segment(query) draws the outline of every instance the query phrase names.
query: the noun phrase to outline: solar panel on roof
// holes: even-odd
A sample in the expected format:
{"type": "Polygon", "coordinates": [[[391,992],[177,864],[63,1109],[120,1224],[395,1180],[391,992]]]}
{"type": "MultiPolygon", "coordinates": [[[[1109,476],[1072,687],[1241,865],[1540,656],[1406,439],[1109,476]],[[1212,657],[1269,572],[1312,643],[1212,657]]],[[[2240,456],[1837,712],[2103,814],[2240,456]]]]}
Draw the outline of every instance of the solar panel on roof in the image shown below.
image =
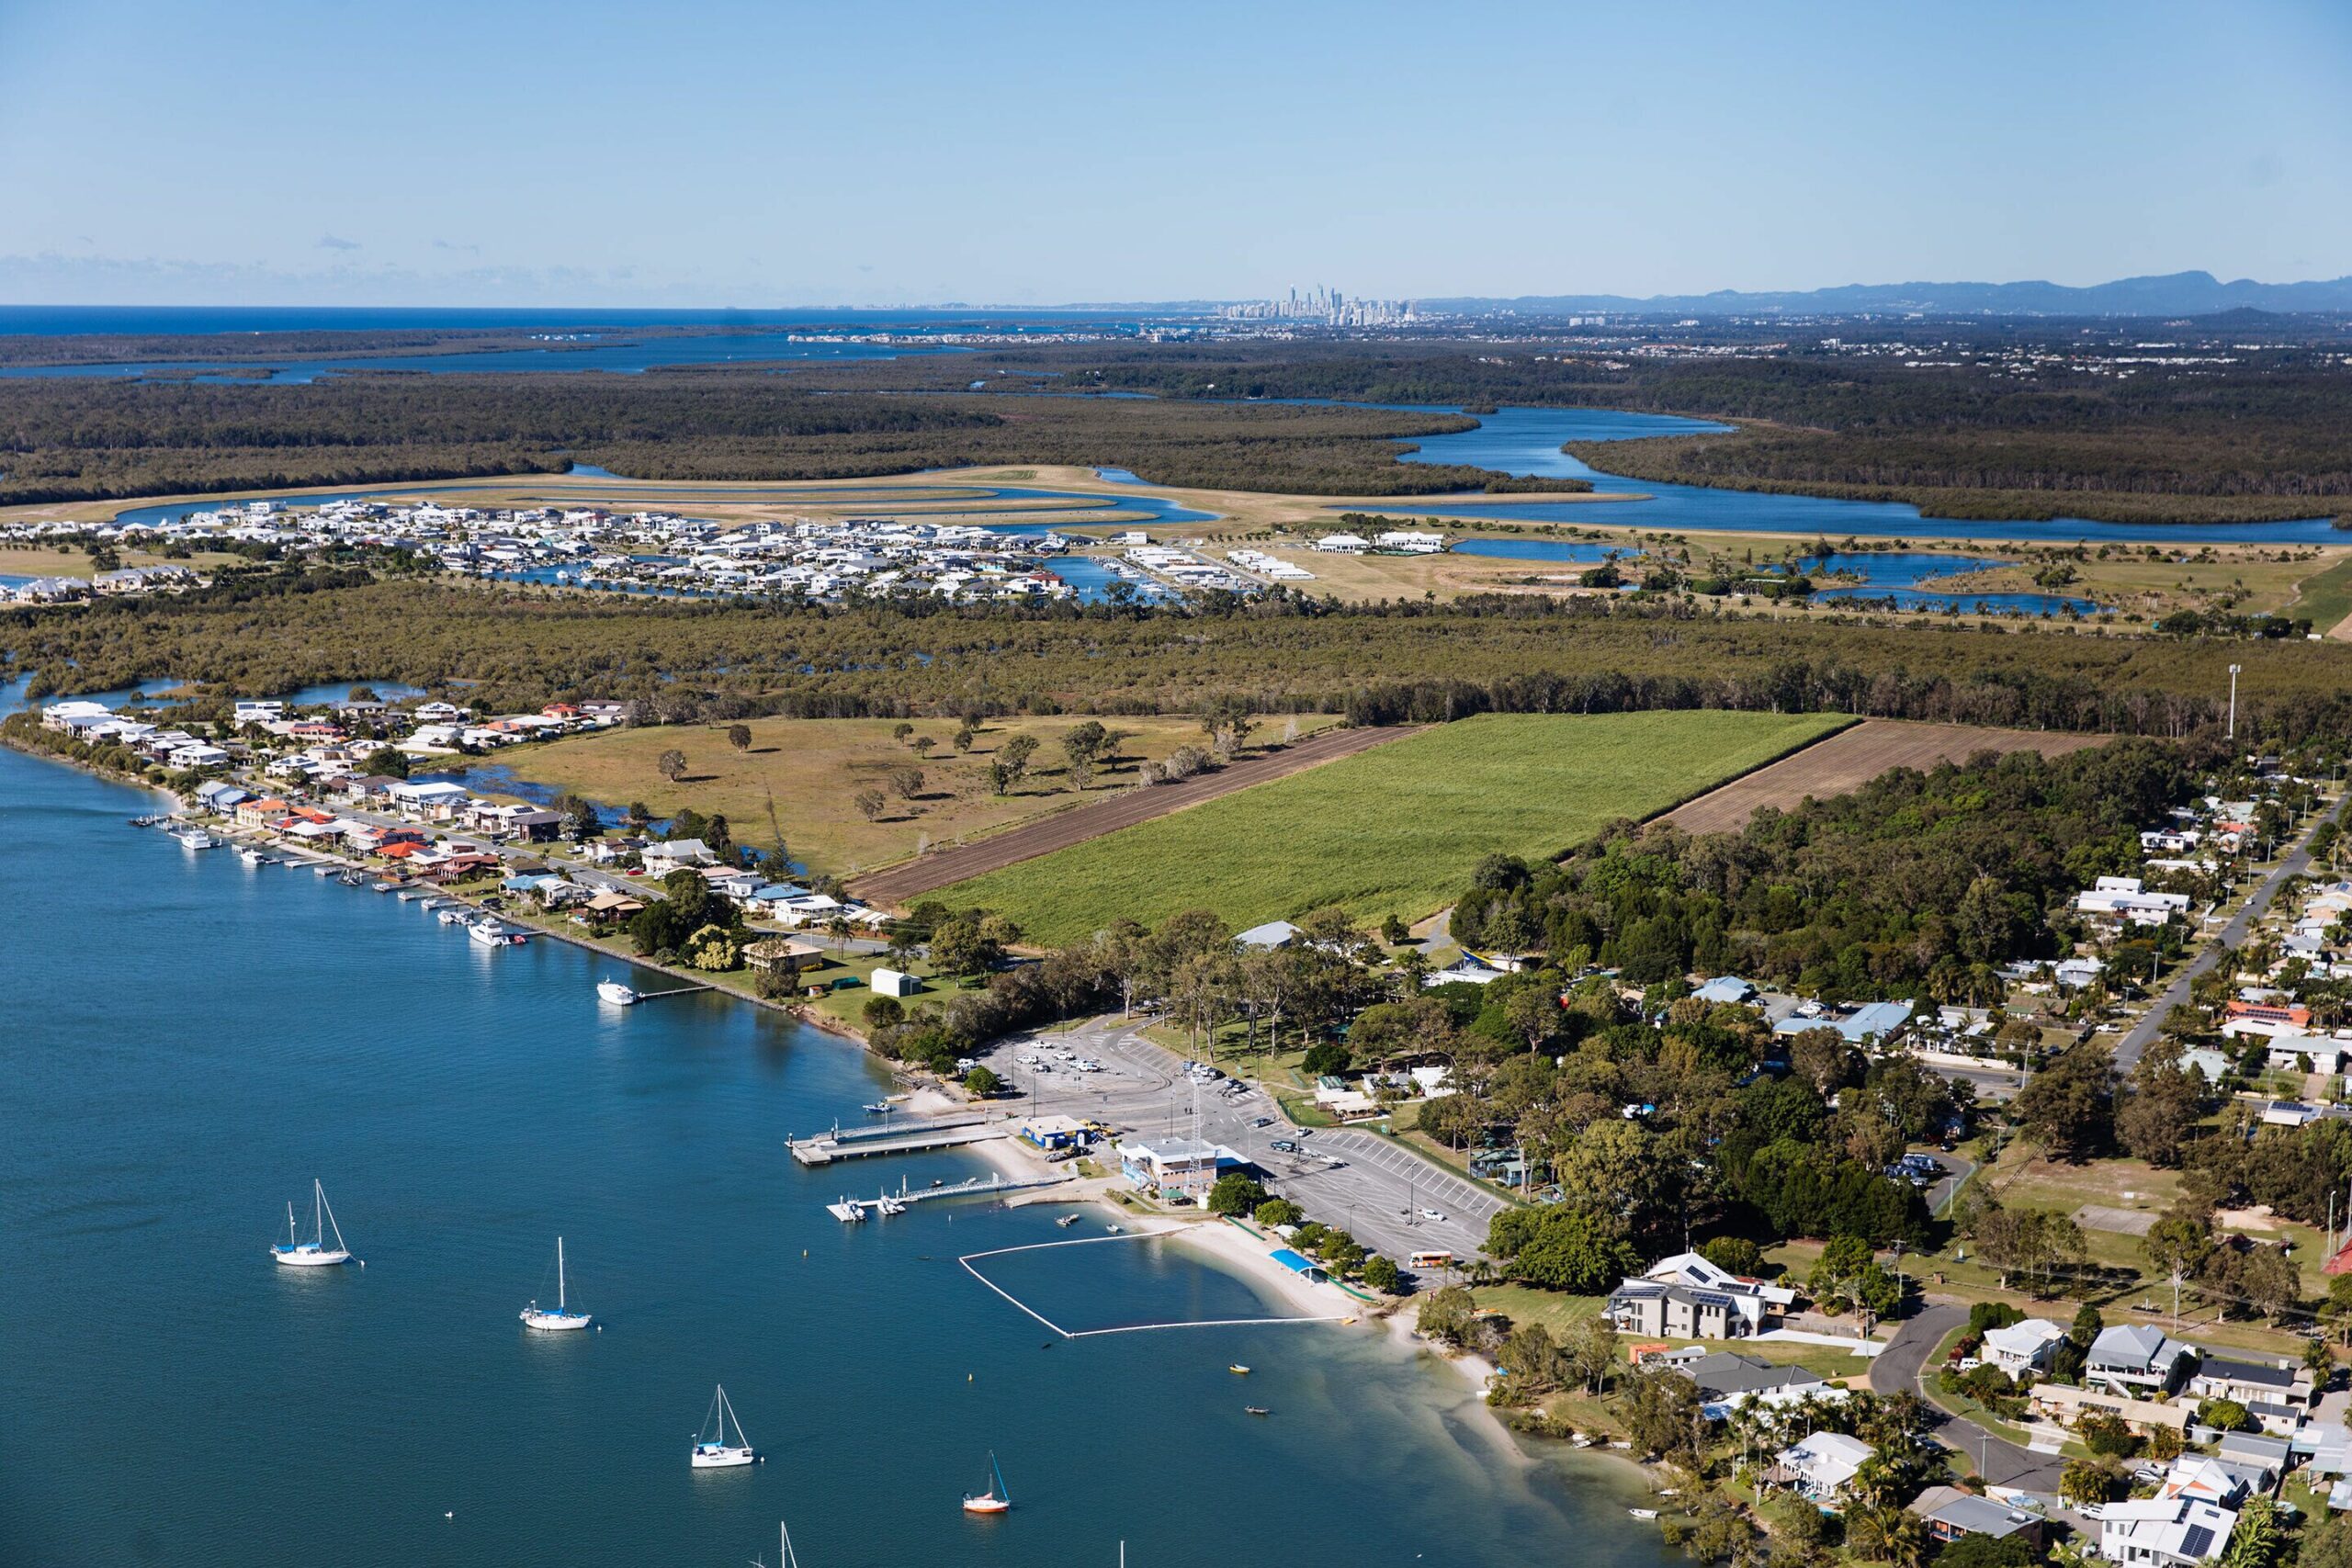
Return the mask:
{"type": "Polygon", "coordinates": [[[2185,1530],[2182,1546],[2182,1556],[2201,1560],[2206,1554],[2212,1542],[2213,1533],[2210,1528],[2200,1525],[2191,1525],[2185,1530]]]}

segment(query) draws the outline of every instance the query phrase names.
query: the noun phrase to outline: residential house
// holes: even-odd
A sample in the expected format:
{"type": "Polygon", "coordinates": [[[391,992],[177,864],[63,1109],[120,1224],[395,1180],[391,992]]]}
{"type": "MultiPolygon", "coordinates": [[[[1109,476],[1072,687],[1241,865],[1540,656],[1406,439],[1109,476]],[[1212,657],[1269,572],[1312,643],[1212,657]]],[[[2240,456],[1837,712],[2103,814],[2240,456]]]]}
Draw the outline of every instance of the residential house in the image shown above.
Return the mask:
{"type": "Polygon", "coordinates": [[[756,973],[781,971],[795,973],[821,957],[821,951],[816,944],[784,937],[768,937],[748,943],[741,952],[745,966],[756,973]]]}
{"type": "Polygon", "coordinates": [[[2308,1369],[2266,1360],[2206,1355],[2188,1380],[2186,1391],[2199,1399],[2222,1399],[2235,1402],[2252,1412],[2266,1428],[2277,1427],[2290,1431],[2301,1422],[2316,1399],[2314,1382],[2308,1369]]]}
{"type": "Polygon", "coordinates": [[[1772,1479],[1792,1487],[1810,1501],[1826,1507],[1838,1503],[1861,1468],[1876,1454],[1874,1449],[1860,1439],[1844,1434],[1826,1431],[1814,1433],[1776,1455],[1772,1479]]]}
{"type": "Polygon", "coordinates": [[[1235,940],[1239,946],[1252,950],[1266,951],[1285,948],[1303,934],[1300,928],[1286,920],[1274,920],[1241,931],[1235,940]]]}
{"type": "Polygon", "coordinates": [[[2178,1375],[2194,1353],[2153,1326],[2117,1325],[2104,1328],[2087,1352],[2085,1380],[2089,1386],[2103,1386],[2126,1394],[2167,1395],[2177,1384],[2178,1375]]]}
{"type": "Polygon", "coordinates": [[[2086,1414],[2110,1416],[2124,1422],[2132,1430],[2145,1435],[2163,1428],[2177,1434],[2185,1433],[2193,1415],[2193,1409],[2162,1400],[2088,1390],[2049,1381],[2036,1382],[2029,1395],[2030,1409],[2058,1425],[2073,1428],[2086,1414]]]}
{"type": "Polygon", "coordinates": [[[1908,1511],[1921,1519],[1930,1540],[1946,1544],[1972,1534],[2002,1540],[2018,1535],[2038,1549],[2042,1540],[2043,1521],[2037,1517],[1986,1497],[1948,1485],[1935,1485],[1928,1487],[1907,1506],[1908,1511]]]}
{"type": "Polygon", "coordinates": [[[2099,1523],[2098,1552],[2104,1559],[2128,1568],[2187,1568],[2220,1558],[2237,1522],[2235,1513],[2210,1503],[2188,1498],[2155,1498],[2106,1504],[2099,1523]]]}
{"type": "Polygon", "coordinates": [[[696,868],[716,863],[718,857],[701,839],[660,840],[648,844],[642,852],[641,858],[646,874],[657,878],[677,870],[696,868]]]}
{"type": "Polygon", "coordinates": [[[1732,1274],[1693,1251],[1661,1258],[1637,1279],[1627,1279],[1611,1294],[1606,1309],[1620,1329],[1651,1337],[1713,1338],[1747,1337],[1770,1327],[1794,1300],[1794,1290],[1732,1274]]]}
{"type": "Polygon", "coordinates": [[[1845,1392],[1827,1383],[1820,1375],[1800,1366],[1772,1363],[1737,1352],[1714,1350],[1678,1367],[1691,1379],[1710,1414],[1717,1414],[1751,1397],[1766,1404],[1792,1403],[1804,1398],[1840,1395],[1845,1392]]]}
{"type": "Polygon", "coordinates": [[[1983,1359],[2013,1378],[2044,1367],[2054,1346],[2065,1337],[2066,1331],[2047,1319],[2029,1318],[2013,1325],[1988,1330],[1983,1337],[1983,1359]]]}

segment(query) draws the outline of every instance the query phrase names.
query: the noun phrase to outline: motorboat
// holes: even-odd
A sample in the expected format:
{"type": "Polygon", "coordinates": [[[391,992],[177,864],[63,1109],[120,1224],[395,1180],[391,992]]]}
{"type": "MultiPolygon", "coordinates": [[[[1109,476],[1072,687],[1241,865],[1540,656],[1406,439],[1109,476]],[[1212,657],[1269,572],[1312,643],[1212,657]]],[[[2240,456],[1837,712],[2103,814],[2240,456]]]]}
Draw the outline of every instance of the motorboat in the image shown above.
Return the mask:
{"type": "Polygon", "coordinates": [[[190,828],[173,832],[172,837],[182,846],[192,851],[205,851],[220,847],[223,841],[200,829],[190,828]]]}
{"type": "Polygon", "coordinates": [[[1658,1510],[1654,1508],[1630,1507],[1627,1511],[1631,1517],[1643,1520],[1653,1520],[1658,1517],[1658,1510]]]}
{"type": "Polygon", "coordinates": [[[989,1490],[979,1495],[966,1495],[961,1502],[964,1512],[978,1515],[1000,1515],[1010,1511],[1012,1500],[992,1450],[989,1456],[991,1481],[989,1490]]]}
{"type": "Polygon", "coordinates": [[[556,1264],[558,1272],[559,1306],[552,1311],[539,1308],[535,1298],[519,1314],[520,1321],[529,1328],[549,1332],[582,1330],[589,1326],[592,1321],[591,1314],[569,1311],[566,1293],[566,1279],[563,1238],[560,1235],[557,1240],[556,1264]]]}
{"type": "Polygon", "coordinates": [[[1228,1364],[1228,1371],[1237,1375],[1249,1375],[1252,1370],[1247,1365],[1238,1363],[1228,1364]]]}
{"type": "Polygon", "coordinates": [[[741,1467],[755,1463],[758,1458],[739,1423],[724,1393],[723,1385],[719,1385],[691,1453],[692,1469],[741,1467]],[[727,1440],[728,1428],[732,1422],[736,1441],[730,1445],[727,1440]]]}
{"type": "Polygon", "coordinates": [[[238,852],[239,858],[247,865],[253,867],[260,867],[273,863],[270,858],[256,848],[248,845],[239,847],[238,852]]]}
{"type": "Polygon", "coordinates": [[[468,927],[469,939],[480,944],[491,947],[519,946],[527,942],[527,933],[492,919],[485,919],[470,922],[468,927]]]}
{"type": "Polygon", "coordinates": [[[444,925],[456,925],[467,923],[469,919],[470,912],[467,906],[460,903],[448,905],[436,911],[436,920],[444,925]]]}
{"type": "Polygon", "coordinates": [[[863,1205],[855,1201],[843,1199],[825,1206],[836,1220],[845,1224],[864,1222],[867,1217],[863,1205]]]}
{"type": "Polygon", "coordinates": [[[351,1260],[352,1256],[340,1235],[339,1228],[323,1197],[322,1184],[314,1178],[314,1235],[309,1242],[299,1239],[292,1203],[288,1206],[288,1238],[287,1243],[273,1246],[271,1251],[277,1264],[293,1267],[316,1267],[337,1266],[351,1260]],[[331,1247],[324,1239],[331,1230],[336,1239],[331,1247]]]}
{"type": "Polygon", "coordinates": [[[885,1217],[905,1214],[910,1207],[902,1199],[886,1193],[877,1197],[874,1205],[885,1217]]]}
{"type": "Polygon", "coordinates": [[[1272,1414],[1270,1408],[1251,1405],[1244,1406],[1245,1413],[1254,1416],[1268,1416],[1272,1414]]]}
{"type": "Polygon", "coordinates": [[[597,982],[596,992],[601,1001],[616,1006],[625,1007],[636,1004],[640,999],[640,993],[626,983],[607,979],[597,982]]]}
{"type": "Polygon", "coordinates": [[[865,1103],[862,1108],[867,1114],[887,1115],[893,1109],[888,1100],[865,1103]]]}

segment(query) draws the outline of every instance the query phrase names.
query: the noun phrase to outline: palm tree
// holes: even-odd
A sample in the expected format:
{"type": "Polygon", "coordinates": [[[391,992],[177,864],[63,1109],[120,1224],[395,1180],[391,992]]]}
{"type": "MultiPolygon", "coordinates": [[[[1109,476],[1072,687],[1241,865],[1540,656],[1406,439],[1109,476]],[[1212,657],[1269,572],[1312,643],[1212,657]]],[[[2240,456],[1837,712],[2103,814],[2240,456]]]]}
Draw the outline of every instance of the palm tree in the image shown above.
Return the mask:
{"type": "Polygon", "coordinates": [[[839,913],[834,913],[828,918],[825,923],[825,930],[837,953],[843,950],[850,936],[852,928],[846,917],[839,913]]]}

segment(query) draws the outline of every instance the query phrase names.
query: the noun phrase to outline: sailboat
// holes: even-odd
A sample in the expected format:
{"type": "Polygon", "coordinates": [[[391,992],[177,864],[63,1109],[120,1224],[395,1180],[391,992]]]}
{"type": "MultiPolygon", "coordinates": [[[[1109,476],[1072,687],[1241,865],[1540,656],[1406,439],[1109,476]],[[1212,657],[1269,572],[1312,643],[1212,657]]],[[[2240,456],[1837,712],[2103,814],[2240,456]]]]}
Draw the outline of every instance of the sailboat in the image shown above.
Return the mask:
{"type": "Polygon", "coordinates": [[[718,1427],[713,1437],[706,1441],[699,1430],[691,1455],[692,1468],[725,1468],[749,1465],[756,1461],[757,1457],[732,1410],[722,1385],[718,1385],[702,1431],[711,1430],[714,1416],[718,1427]],[[732,1422],[737,1440],[732,1446],[727,1442],[728,1426],[732,1422]]]}
{"type": "Polygon", "coordinates": [[[288,1238],[287,1244],[274,1245],[271,1250],[276,1263],[286,1266],[311,1267],[340,1265],[350,1260],[352,1256],[340,1235],[330,1207],[324,1202],[322,1184],[314,1178],[314,1238],[308,1243],[298,1240],[293,1205],[288,1205],[288,1238]],[[330,1248],[323,1238],[330,1229],[335,1235],[334,1245],[330,1248]]]}
{"type": "Polygon", "coordinates": [[[587,1327],[592,1320],[590,1314],[570,1312],[567,1307],[563,1237],[558,1236],[557,1258],[559,1283],[559,1306],[552,1312],[538,1307],[535,1298],[519,1314],[520,1321],[528,1327],[547,1331],[582,1330],[587,1327]]]}
{"type": "Polygon", "coordinates": [[[980,1495],[966,1495],[961,1504],[965,1512],[979,1515],[995,1515],[1008,1512],[1012,1504],[995,1456],[991,1450],[989,1459],[992,1481],[989,1490],[980,1495]]]}

